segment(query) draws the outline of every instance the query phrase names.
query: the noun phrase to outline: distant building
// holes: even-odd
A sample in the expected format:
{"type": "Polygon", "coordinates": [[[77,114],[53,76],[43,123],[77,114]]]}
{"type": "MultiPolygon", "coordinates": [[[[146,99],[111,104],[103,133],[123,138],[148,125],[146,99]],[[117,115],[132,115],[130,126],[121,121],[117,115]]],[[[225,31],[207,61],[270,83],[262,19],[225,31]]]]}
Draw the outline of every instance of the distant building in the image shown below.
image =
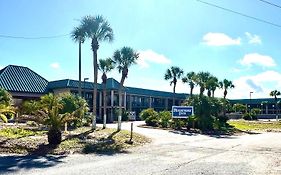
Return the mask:
{"type": "Polygon", "coordinates": [[[15,105],[19,105],[24,100],[38,99],[39,98],[43,95],[47,93],[47,91],[48,81],[30,69],[26,67],[11,65],[8,66],[0,70],[0,87],[4,88],[6,90],[13,96],[13,100],[15,105]]]}
{"type": "MultiPolygon", "coordinates": [[[[39,97],[47,93],[52,92],[56,94],[66,92],[70,92],[78,95],[78,87],[79,81],[67,79],[48,82],[48,81],[30,69],[26,67],[10,65],[0,70],[0,86],[10,92],[12,95],[16,104],[20,104],[24,100],[35,99],[39,99],[39,97]]],[[[159,91],[139,88],[133,87],[124,87],[123,94],[122,93],[123,102],[122,107],[128,111],[133,111],[137,116],[144,109],[149,108],[153,108],[158,111],[163,110],[171,110],[174,95],[175,99],[175,105],[180,105],[188,96],[187,94],[179,93],[174,94],[170,92],[159,91]]],[[[112,78],[108,78],[106,86],[107,90],[107,114],[112,120],[118,106],[118,94],[119,82],[112,78]]],[[[82,95],[87,101],[92,111],[93,99],[93,90],[94,84],[91,82],[82,82],[82,95]]],[[[97,116],[102,116],[103,109],[102,86],[101,84],[98,84],[97,105],[97,116]]]]}

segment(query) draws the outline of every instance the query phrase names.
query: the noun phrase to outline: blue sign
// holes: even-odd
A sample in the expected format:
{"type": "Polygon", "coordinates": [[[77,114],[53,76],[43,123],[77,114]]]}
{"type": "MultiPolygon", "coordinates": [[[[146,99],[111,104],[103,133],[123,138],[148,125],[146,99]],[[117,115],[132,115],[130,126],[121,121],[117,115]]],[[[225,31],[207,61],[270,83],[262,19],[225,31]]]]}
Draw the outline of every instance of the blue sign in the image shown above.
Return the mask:
{"type": "Polygon", "coordinates": [[[190,116],[194,114],[193,107],[194,106],[172,106],[172,117],[175,118],[188,118],[190,116]]]}

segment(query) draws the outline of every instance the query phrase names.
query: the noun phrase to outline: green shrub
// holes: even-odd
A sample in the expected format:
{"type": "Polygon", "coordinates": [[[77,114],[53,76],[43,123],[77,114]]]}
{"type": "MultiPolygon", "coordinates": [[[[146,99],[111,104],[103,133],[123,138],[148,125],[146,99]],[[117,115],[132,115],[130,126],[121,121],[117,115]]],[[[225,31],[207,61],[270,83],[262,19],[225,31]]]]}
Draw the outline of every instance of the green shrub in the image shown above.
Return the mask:
{"type": "Polygon", "coordinates": [[[129,120],[129,116],[128,118],[129,114],[128,111],[124,110],[122,112],[122,121],[128,121],[129,120]]]}
{"type": "Polygon", "coordinates": [[[246,113],[243,115],[243,119],[246,120],[252,120],[252,117],[250,113],[246,113]]]}
{"type": "Polygon", "coordinates": [[[140,114],[140,118],[143,120],[145,120],[149,117],[154,115],[158,115],[157,114],[156,110],[155,112],[153,108],[147,108],[149,109],[142,110],[142,112],[140,114]]]}
{"type": "Polygon", "coordinates": [[[186,121],[188,120],[180,119],[174,118],[176,119],[172,119],[171,126],[172,128],[178,130],[182,129],[182,127],[186,126],[187,122],[186,121]]]}
{"type": "Polygon", "coordinates": [[[159,112],[159,125],[164,128],[165,128],[169,127],[170,123],[171,118],[172,120],[171,112],[167,111],[161,111],[163,112],[159,112]]]}
{"type": "Polygon", "coordinates": [[[198,117],[194,115],[190,116],[187,118],[187,126],[188,130],[190,128],[196,128],[196,124],[198,120],[198,117]]]}
{"type": "Polygon", "coordinates": [[[155,126],[153,127],[158,126],[159,121],[159,117],[157,113],[154,114],[145,119],[145,121],[146,125],[151,126],[155,126]]]}

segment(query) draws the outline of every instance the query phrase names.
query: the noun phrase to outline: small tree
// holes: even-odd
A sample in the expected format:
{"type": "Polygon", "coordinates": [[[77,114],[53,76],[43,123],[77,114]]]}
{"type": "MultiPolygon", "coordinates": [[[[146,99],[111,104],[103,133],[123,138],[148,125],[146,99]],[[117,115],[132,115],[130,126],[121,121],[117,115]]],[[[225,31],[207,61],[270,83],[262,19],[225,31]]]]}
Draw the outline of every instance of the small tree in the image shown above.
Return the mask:
{"type": "MultiPolygon", "coordinates": [[[[48,140],[49,144],[56,145],[60,144],[62,139],[62,135],[61,130],[62,125],[70,121],[76,120],[78,115],[87,110],[85,105],[79,105],[76,109],[69,103],[71,105],[66,105],[66,101],[69,101],[64,99],[64,96],[57,96],[52,94],[48,94],[41,97],[40,101],[37,102],[33,101],[29,102],[25,102],[26,109],[22,111],[29,111],[25,113],[29,114],[31,114],[27,116],[23,116],[24,119],[32,120],[38,123],[43,124],[48,126],[48,140]]],[[[69,98],[73,98],[71,97],[66,97],[69,98]]]]}

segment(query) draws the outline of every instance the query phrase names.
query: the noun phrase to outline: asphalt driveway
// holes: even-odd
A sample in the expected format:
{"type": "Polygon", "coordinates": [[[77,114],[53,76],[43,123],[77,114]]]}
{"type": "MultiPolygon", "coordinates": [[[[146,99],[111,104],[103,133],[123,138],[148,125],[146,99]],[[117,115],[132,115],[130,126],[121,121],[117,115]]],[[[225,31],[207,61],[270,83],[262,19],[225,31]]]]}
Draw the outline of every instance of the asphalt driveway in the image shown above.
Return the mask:
{"type": "MultiPolygon", "coordinates": [[[[134,131],[150,137],[153,141],[145,146],[131,149],[128,153],[124,153],[109,155],[80,155],[78,154],[66,156],[46,156],[42,157],[20,156],[0,156],[0,174],[26,174],[30,175],[35,174],[116,174],[174,174],[274,174],[272,175],[281,174],[281,133],[268,133],[223,137],[215,137],[203,135],[169,131],[165,130],[151,129],[135,127],[143,122],[134,122],[134,131]]],[[[130,129],[130,123],[122,123],[122,129],[130,129]]],[[[107,126],[116,128],[116,124],[112,124],[107,126]]]]}

